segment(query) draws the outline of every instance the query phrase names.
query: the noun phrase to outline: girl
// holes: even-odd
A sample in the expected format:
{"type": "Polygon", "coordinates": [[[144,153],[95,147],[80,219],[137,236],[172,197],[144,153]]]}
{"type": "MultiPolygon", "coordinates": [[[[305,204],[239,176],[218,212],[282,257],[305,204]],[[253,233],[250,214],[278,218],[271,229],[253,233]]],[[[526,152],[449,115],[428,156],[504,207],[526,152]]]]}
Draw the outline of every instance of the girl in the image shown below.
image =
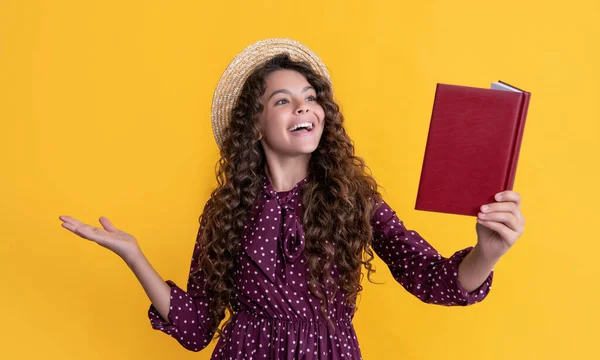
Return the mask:
{"type": "Polygon", "coordinates": [[[216,333],[218,340],[212,359],[265,359],[362,359],[352,322],[364,266],[369,280],[373,269],[371,262],[376,254],[386,263],[397,282],[423,302],[449,306],[466,306],[482,301],[489,293],[495,264],[523,233],[524,219],[520,211],[520,195],[510,190],[497,194],[495,202],[482,207],[476,223],[477,244],[445,258],[414,230],[409,230],[381,197],[376,180],[365,172],[366,167],[362,159],[354,155],[354,147],[343,126],[344,118],[334,100],[328,73],[318,57],[302,44],[290,39],[267,39],[249,46],[235,58],[221,78],[213,102],[213,131],[221,152],[217,174],[218,185],[204,206],[193,252],[186,291],[170,280],[164,281],[147,261],[134,237],[116,228],[107,218],[100,217],[101,230],[64,215],[60,217],[66,229],[109,249],[121,256],[135,274],[151,301],[148,314],[152,327],[173,337],[187,350],[200,351],[206,347],[216,333]]]}

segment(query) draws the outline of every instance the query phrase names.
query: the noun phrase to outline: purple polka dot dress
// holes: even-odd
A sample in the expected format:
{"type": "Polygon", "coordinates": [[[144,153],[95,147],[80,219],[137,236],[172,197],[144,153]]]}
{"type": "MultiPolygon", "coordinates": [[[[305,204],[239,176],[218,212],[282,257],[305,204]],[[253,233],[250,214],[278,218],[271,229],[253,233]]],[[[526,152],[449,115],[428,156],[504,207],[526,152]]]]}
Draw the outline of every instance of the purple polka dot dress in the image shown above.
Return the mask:
{"type": "MultiPolygon", "coordinates": [[[[230,339],[219,338],[211,359],[361,359],[360,348],[352,322],[353,312],[344,302],[344,294],[338,290],[333,303],[329,305],[327,314],[335,324],[335,331],[321,315],[319,299],[311,294],[307,286],[308,276],[307,262],[303,252],[305,245],[301,217],[301,192],[303,185],[309,181],[308,177],[298,182],[291,191],[275,192],[269,178],[264,176],[264,196],[259,196],[245,222],[242,245],[243,250],[237,258],[234,293],[232,297],[233,319],[224,330],[230,339]]],[[[458,265],[473,247],[458,251],[449,258],[444,258],[414,230],[408,230],[390,207],[380,198],[378,208],[371,221],[374,233],[373,250],[387,265],[396,281],[417,298],[427,303],[449,306],[465,306],[484,300],[491,288],[493,271],[479,288],[469,294],[458,282],[458,265]]],[[[165,281],[171,288],[171,302],[167,321],[161,317],[152,303],[147,313],[153,328],[174,337],[186,350],[199,351],[207,347],[215,333],[209,331],[208,302],[205,291],[188,280],[186,292],[169,279],[165,281]]],[[[197,264],[200,249],[198,239],[194,248],[190,270],[197,264]]],[[[331,275],[335,280],[339,274],[334,266],[331,275]]],[[[199,240],[203,227],[201,223],[198,233],[199,240]]]]}

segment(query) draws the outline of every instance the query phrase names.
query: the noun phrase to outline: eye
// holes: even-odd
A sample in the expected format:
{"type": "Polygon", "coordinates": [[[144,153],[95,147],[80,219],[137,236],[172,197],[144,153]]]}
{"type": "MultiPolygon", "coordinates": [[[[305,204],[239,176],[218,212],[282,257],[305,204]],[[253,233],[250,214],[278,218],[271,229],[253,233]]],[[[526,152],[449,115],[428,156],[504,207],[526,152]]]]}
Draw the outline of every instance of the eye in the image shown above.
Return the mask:
{"type": "MultiPolygon", "coordinates": [[[[284,101],[287,101],[287,99],[282,99],[278,101],[274,104],[277,105],[284,105],[280,102],[284,101]]],[[[312,101],[314,101],[318,99],[313,95],[311,95],[306,98],[308,99],[312,99],[312,101]]]]}

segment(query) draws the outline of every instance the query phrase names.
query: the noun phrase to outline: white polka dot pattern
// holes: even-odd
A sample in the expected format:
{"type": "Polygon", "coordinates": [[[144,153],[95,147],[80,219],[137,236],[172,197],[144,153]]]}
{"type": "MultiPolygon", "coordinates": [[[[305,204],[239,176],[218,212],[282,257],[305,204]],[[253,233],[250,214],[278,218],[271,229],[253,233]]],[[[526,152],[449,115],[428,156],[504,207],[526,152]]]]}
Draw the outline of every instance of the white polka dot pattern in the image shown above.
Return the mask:
{"type": "MultiPolygon", "coordinates": [[[[301,187],[308,182],[309,178],[302,179],[291,191],[275,192],[269,179],[264,176],[264,194],[258,198],[245,222],[242,241],[244,250],[236,257],[235,286],[232,297],[233,319],[224,331],[232,338],[228,341],[219,338],[211,359],[361,359],[360,347],[352,324],[353,312],[344,302],[344,294],[338,290],[333,302],[328,304],[326,314],[335,322],[335,330],[328,326],[319,309],[320,301],[310,293],[307,284],[308,266],[303,250],[305,245],[301,219],[302,209],[301,187]]],[[[491,288],[493,272],[480,288],[468,294],[460,285],[457,277],[458,265],[471,248],[460,250],[449,258],[444,258],[415,231],[406,229],[395,213],[382,199],[378,199],[379,206],[371,221],[374,233],[373,250],[388,266],[393,276],[403,287],[420,300],[428,303],[450,306],[465,306],[484,300],[491,288]]],[[[208,345],[214,334],[209,331],[208,302],[204,289],[194,285],[188,277],[187,293],[170,280],[165,281],[171,288],[171,302],[168,319],[162,319],[151,303],[148,314],[152,327],[173,337],[185,348],[192,351],[200,351],[208,345]]],[[[203,225],[201,223],[195,245],[190,270],[197,264],[203,225]]],[[[335,264],[330,274],[334,280],[340,276],[335,264]]]]}
{"type": "Polygon", "coordinates": [[[385,201],[379,199],[380,204],[372,222],[374,235],[373,248],[376,253],[388,266],[394,278],[407,290],[420,300],[427,303],[450,306],[456,305],[461,306],[469,305],[479,302],[485,298],[490,290],[493,277],[493,271],[479,288],[469,293],[462,287],[458,280],[458,266],[464,257],[471,251],[473,247],[468,247],[456,252],[449,258],[445,258],[414,230],[407,230],[403,223],[385,201]]]}

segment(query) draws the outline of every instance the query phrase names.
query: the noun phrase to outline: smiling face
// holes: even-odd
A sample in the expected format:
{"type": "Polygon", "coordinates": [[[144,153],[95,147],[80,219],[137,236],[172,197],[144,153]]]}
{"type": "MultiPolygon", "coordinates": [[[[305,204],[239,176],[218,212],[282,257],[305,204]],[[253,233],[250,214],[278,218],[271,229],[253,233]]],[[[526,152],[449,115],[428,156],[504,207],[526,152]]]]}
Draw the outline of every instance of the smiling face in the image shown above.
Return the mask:
{"type": "Polygon", "coordinates": [[[261,96],[260,101],[263,106],[263,110],[259,117],[259,126],[261,134],[261,142],[266,153],[282,156],[295,156],[312,153],[318,146],[323,131],[325,116],[323,108],[316,100],[316,91],[302,74],[296,71],[287,70],[278,70],[270,74],[265,78],[266,88],[265,93],[261,96]],[[292,131],[295,125],[297,130],[292,131]]]}

